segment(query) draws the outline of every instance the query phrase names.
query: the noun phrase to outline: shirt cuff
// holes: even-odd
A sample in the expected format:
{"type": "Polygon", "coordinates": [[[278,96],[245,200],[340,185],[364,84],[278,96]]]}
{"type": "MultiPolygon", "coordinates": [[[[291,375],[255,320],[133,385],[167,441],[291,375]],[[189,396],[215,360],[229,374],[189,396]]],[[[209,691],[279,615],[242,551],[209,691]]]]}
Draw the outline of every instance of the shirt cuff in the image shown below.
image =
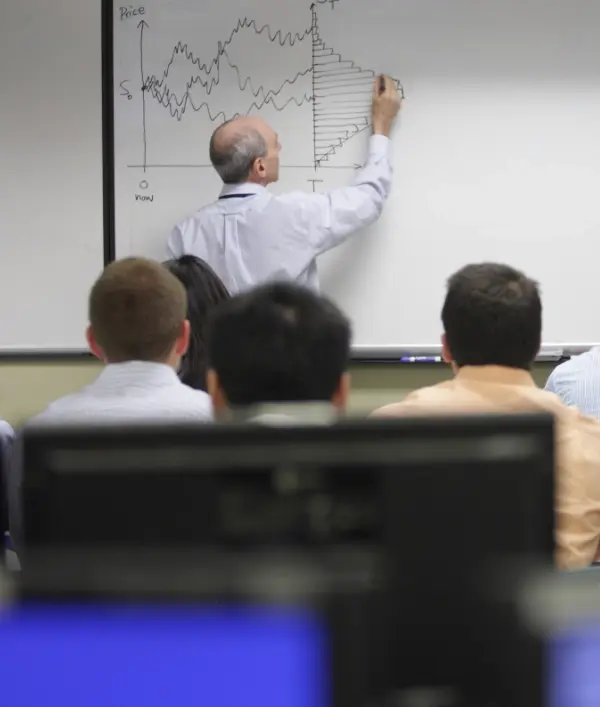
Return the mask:
{"type": "Polygon", "coordinates": [[[369,157],[389,156],[390,139],[382,134],[375,134],[370,137],[369,148],[369,157]]]}

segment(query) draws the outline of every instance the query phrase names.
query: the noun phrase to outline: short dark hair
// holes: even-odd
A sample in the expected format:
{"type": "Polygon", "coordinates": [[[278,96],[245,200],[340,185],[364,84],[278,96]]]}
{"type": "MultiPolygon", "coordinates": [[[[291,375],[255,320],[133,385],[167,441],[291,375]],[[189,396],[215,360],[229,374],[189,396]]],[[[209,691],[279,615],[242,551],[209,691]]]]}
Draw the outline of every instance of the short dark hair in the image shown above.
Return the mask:
{"type": "Polygon", "coordinates": [[[542,327],[542,306],[537,283],[519,271],[506,265],[493,263],[468,264],[449,278],[447,293],[442,311],[442,320],[449,350],[455,363],[459,366],[494,365],[529,370],[540,348],[542,327]]]}
{"type": "Polygon", "coordinates": [[[127,258],[110,263],[104,270],[93,286],[89,298],[89,320],[95,339],[109,362],[114,363],[135,360],[160,362],[166,360],[181,333],[182,325],[186,318],[186,295],[183,285],[158,262],[142,258],[127,258]]]}
{"type": "Polygon", "coordinates": [[[208,347],[209,367],[217,373],[221,386],[230,405],[241,406],[275,402],[331,401],[349,364],[351,336],[351,326],[344,314],[329,300],[303,287],[290,283],[271,283],[234,297],[216,309],[210,323],[208,333],[208,347]]]}
{"type": "Polygon", "coordinates": [[[164,263],[166,267],[185,287],[187,294],[187,317],[191,328],[189,347],[181,362],[179,376],[183,383],[193,388],[206,391],[206,375],[207,367],[206,344],[206,330],[209,314],[216,305],[230,298],[230,294],[221,280],[211,267],[204,260],[192,255],[185,255],[177,259],[170,260],[164,263]]]}
{"type": "Polygon", "coordinates": [[[238,184],[246,181],[256,160],[267,155],[268,149],[267,143],[259,131],[253,128],[247,128],[235,134],[226,142],[221,139],[221,131],[233,120],[228,120],[215,130],[211,137],[209,147],[209,156],[213,166],[221,178],[224,184],[238,184]]]}

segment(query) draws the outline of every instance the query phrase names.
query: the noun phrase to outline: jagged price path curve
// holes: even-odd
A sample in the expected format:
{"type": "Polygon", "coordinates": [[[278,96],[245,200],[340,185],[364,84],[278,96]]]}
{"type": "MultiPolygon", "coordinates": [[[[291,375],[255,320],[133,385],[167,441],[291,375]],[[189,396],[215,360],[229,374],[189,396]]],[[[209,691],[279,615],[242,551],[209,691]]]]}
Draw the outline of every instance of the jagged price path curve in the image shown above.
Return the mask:
{"type": "MultiPolygon", "coordinates": [[[[149,98],[168,111],[173,118],[180,122],[187,111],[203,112],[210,122],[217,123],[241,115],[245,115],[269,105],[278,111],[283,111],[292,103],[298,106],[310,103],[312,110],[313,157],[311,166],[316,170],[324,165],[348,140],[369,127],[372,86],[375,71],[363,69],[350,60],[346,60],[321,38],[318,23],[317,4],[334,3],[340,0],[318,0],[310,5],[311,23],[303,32],[283,34],[281,30],[273,32],[268,24],[259,27],[254,20],[244,18],[239,20],[225,41],[219,42],[216,57],[204,64],[184,42],[177,43],[161,76],[147,75],[144,69],[144,34],[149,25],[143,20],[138,24],[142,99],[143,165],[130,165],[148,170],[147,149],[146,103],[149,98]],[[248,31],[280,48],[293,47],[306,41],[310,47],[310,64],[275,88],[267,90],[263,85],[255,86],[250,76],[244,76],[241,69],[230,57],[229,48],[248,31]],[[235,74],[240,93],[250,101],[243,111],[228,113],[218,107],[211,107],[210,98],[213,91],[220,83],[223,68],[235,74]],[[168,79],[175,62],[181,59],[190,64],[196,74],[189,79],[180,95],[169,88],[168,79]],[[300,92],[285,99],[281,95],[311,73],[312,93],[300,92]],[[194,102],[193,91],[202,91],[202,100],[194,102]]],[[[402,85],[396,80],[399,89],[403,95],[402,85]]]]}

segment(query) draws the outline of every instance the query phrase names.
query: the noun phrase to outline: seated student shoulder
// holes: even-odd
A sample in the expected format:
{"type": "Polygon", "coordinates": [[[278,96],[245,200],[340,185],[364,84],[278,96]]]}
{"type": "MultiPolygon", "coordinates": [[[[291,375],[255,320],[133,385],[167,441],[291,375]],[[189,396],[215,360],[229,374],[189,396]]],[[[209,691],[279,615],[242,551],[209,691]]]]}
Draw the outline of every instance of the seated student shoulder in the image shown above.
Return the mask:
{"type": "Polygon", "coordinates": [[[542,305],[537,284],[517,270],[502,264],[485,263],[468,265],[450,277],[442,313],[443,332],[442,341],[443,359],[453,367],[454,379],[412,392],[402,402],[384,407],[373,414],[380,417],[456,412],[479,413],[543,411],[553,413],[556,419],[557,467],[556,520],[557,564],[562,568],[583,568],[600,558],[600,423],[563,404],[558,397],[537,387],[530,372],[541,345],[542,305]]]}
{"type": "Polygon", "coordinates": [[[572,358],[556,367],[548,378],[545,389],[550,392],[555,393],[566,405],[575,406],[583,413],[600,419],[600,346],[595,346],[588,351],[572,358]]]}

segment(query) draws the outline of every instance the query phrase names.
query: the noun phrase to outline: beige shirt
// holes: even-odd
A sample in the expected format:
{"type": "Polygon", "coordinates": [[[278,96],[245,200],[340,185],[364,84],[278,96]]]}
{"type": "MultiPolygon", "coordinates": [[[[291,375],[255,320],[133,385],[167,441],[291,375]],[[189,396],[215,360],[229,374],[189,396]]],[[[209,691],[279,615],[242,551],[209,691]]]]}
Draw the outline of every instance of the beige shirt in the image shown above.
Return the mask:
{"type": "Polygon", "coordinates": [[[409,394],[401,403],[385,406],[372,414],[377,417],[393,417],[425,413],[472,412],[502,413],[536,411],[554,413],[556,422],[557,464],[556,494],[557,528],[556,537],[558,566],[563,569],[583,568],[600,559],[600,421],[582,415],[576,408],[565,406],[556,395],[538,388],[530,374],[525,371],[495,366],[470,367],[465,365],[453,379],[409,394]]]}

